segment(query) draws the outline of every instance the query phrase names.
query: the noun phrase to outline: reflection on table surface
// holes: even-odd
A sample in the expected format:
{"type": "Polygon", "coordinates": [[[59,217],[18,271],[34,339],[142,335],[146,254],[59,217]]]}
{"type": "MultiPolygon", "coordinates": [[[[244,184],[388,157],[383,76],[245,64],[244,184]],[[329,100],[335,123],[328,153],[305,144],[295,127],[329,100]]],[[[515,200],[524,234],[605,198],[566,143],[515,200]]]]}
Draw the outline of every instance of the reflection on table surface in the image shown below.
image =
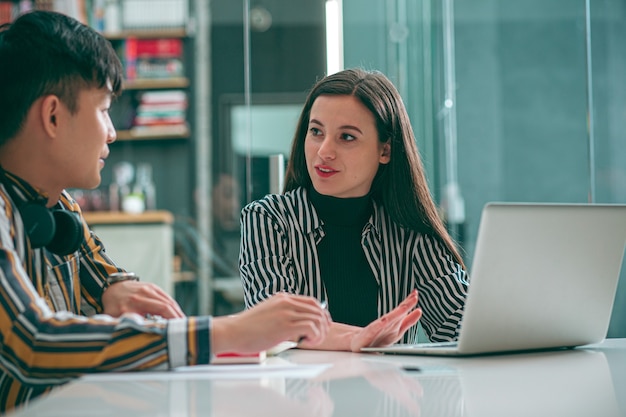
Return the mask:
{"type": "Polygon", "coordinates": [[[626,406],[616,393],[626,392],[626,383],[623,377],[626,369],[626,339],[619,339],[600,345],[600,349],[580,349],[522,354],[497,355],[468,358],[438,358],[291,350],[268,360],[296,364],[333,364],[313,378],[295,378],[282,376],[278,373],[254,373],[247,376],[212,375],[203,373],[136,373],[109,375],[105,378],[80,380],[65,386],[12,415],[21,417],[26,416],[114,416],[119,417],[242,416],[316,416],[471,416],[626,416],[626,406]]]}

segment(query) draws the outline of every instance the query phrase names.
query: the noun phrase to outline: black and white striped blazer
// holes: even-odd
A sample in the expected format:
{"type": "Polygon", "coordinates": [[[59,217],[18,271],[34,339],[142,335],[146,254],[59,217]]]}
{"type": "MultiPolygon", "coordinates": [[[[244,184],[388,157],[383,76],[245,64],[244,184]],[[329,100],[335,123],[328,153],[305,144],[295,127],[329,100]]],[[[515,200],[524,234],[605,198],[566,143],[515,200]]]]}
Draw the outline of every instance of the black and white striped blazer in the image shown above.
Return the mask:
{"type": "MultiPolygon", "coordinates": [[[[431,341],[449,341],[457,338],[468,285],[468,276],[443,245],[431,236],[403,228],[394,223],[381,205],[375,204],[373,214],[363,229],[361,243],[368,262],[379,285],[378,298],[378,316],[385,314],[398,305],[416,287],[419,294],[418,305],[424,310],[420,322],[431,341]]],[[[327,299],[320,272],[317,246],[324,236],[323,224],[310,201],[306,189],[299,188],[281,195],[269,195],[244,207],[241,217],[242,234],[239,261],[247,308],[280,291],[312,296],[321,301],[327,299]]],[[[416,326],[406,334],[404,341],[413,343],[417,337],[416,326]]]]}

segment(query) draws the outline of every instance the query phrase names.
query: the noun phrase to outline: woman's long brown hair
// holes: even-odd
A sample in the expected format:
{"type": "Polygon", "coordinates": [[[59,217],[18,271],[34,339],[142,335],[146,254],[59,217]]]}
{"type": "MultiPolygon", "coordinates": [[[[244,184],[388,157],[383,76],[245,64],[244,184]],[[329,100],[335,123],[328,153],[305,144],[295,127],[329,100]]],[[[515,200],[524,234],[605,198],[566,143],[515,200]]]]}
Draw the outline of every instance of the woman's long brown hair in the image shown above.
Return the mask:
{"type": "Polygon", "coordinates": [[[372,185],[370,193],[372,197],[378,204],[382,205],[396,223],[406,228],[431,235],[443,243],[458,263],[464,267],[464,263],[455,243],[446,229],[430,193],[414,135],[405,106],[396,88],[385,75],[377,71],[367,71],[359,69],[348,69],[326,77],[317,82],[308,95],[299,119],[293,141],[285,179],[284,192],[300,187],[310,187],[312,183],[307,170],[304,148],[304,142],[307,134],[311,107],[318,96],[347,95],[357,97],[371,112],[375,118],[380,142],[384,143],[388,141],[391,145],[391,156],[389,164],[381,164],[372,185]]]}

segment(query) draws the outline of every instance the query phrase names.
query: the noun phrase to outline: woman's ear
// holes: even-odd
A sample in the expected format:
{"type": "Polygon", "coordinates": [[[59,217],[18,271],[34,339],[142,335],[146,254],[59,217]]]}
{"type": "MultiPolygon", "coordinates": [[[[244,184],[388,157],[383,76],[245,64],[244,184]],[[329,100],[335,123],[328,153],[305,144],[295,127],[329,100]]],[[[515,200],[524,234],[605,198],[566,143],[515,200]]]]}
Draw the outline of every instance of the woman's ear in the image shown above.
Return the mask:
{"type": "Polygon", "coordinates": [[[391,143],[392,142],[388,141],[383,144],[381,155],[379,159],[379,162],[383,164],[387,164],[390,160],[391,154],[391,143]]]}

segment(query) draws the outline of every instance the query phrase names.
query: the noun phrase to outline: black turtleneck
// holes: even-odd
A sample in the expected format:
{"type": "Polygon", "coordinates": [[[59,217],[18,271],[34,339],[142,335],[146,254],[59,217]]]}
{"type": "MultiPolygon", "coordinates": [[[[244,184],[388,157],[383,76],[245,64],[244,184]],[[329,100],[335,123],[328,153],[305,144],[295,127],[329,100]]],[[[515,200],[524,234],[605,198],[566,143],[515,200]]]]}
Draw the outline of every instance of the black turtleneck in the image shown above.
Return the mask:
{"type": "Polygon", "coordinates": [[[318,246],[318,252],[321,276],[328,296],[328,309],[334,321],[357,326],[365,326],[377,318],[378,284],[367,261],[361,245],[361,237],[363,229],[372,213],[373,207],[369,196],[353,198],[339,198],[322,195],[311,189],[310,194],[313,205],[324,224],[323,228],[325,235],[318,246]]]}

